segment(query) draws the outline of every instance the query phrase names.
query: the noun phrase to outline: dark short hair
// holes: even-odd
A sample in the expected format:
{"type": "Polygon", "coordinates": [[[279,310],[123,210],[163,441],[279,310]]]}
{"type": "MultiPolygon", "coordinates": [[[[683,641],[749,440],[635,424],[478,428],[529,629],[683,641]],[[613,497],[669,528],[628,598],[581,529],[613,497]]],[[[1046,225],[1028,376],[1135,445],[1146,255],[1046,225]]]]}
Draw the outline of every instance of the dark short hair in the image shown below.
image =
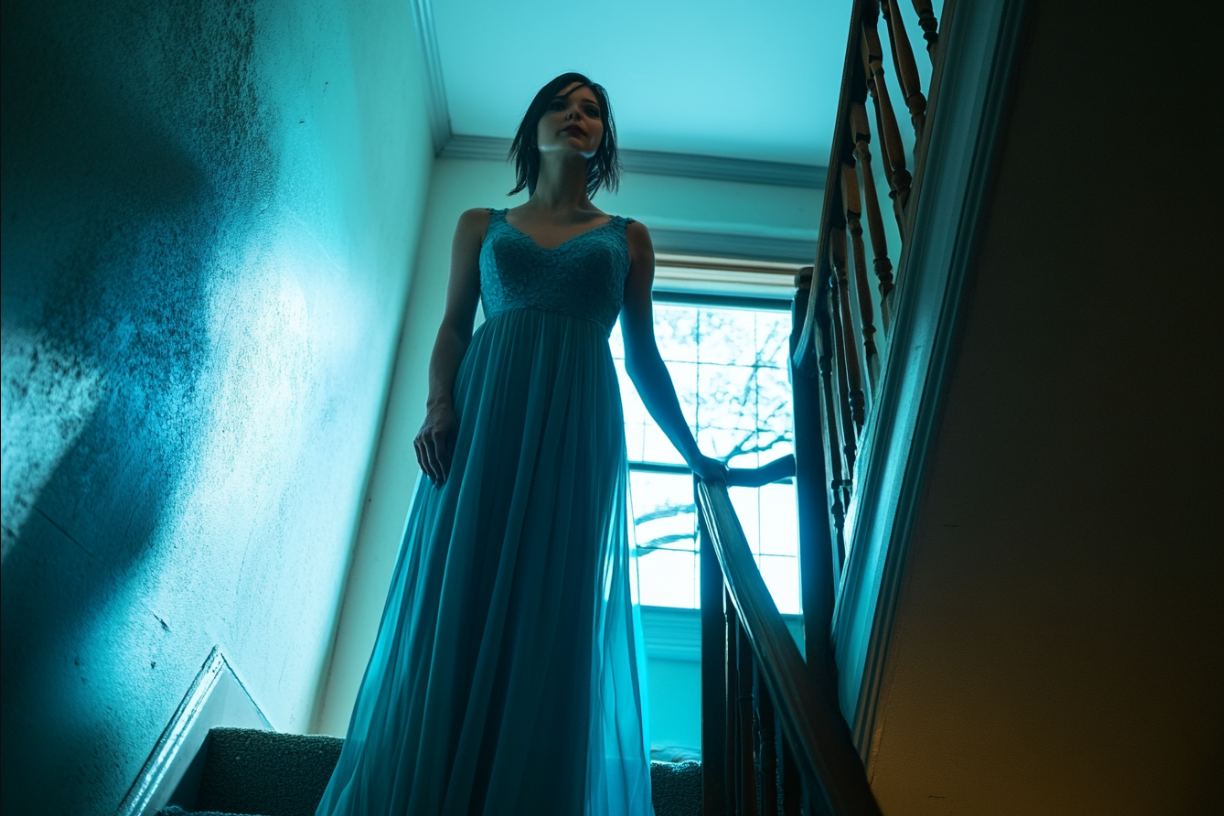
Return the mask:
{"type": "Polygon", "coordinates": [[[534,194],[540,169],[540,153],[537,140],[538,124],[552,101],[566,86],[576,82],[580,84],[568,92],[565,97],[583,87],[590,88],[598,100],[603,128],[602,139],[596,153],[587,162],[587,194],[592,198],[601,187],[613,191],[617,189],[621,170],[616,141],[615,125],[605,89],[580,73],[570,72],[556,77],[540,89],[530,104],[511,145],[509,159],[514,163],[516,172],[516,187],[507,195],[513,195],[526,188],[530,194],[534,194]]]}

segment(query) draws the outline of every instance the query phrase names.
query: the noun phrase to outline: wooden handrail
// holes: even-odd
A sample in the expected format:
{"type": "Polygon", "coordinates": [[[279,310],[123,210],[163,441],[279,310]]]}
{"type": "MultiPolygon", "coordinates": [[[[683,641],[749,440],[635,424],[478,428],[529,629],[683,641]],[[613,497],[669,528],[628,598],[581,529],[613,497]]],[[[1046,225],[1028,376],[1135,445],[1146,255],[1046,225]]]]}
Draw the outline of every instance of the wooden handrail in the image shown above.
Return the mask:
{"type": "MultiPolygon", "coordinates": [[[[726,588],[748,640],[760,674],[792,750],[800,772],[810,790],[823,790],[835,814],[850,816],[873,816],[881,813],[866,779],[865,771],[841,714],[818,689],[762,578],[730,500],[727,484],[697,481],[696,493],[702,522],[719,564],[726,588]]],[[[787,457],[750,472],[758,479],[776,472],[794,473],[794,457],[787,457]]]]}
{"type": "MultiPolygon", "coordinates": [[[[906,249],[915,214],[936,97],[923,95],[914,55],[897,0],[852,0],[849,30],[814,264],[797,274],[790,359],[796,399],[796,457],[787,456],[756,469],[731,469],[725,484],[694,481],[700,534],[702,693],[703,813],[713,816],[776,816],[779,792],[784,816],[797,816],[802,794],[807,812],[831,812],[837,816],[873,816],[880,813],[837,696],[837,673],[829,643],[835,589],[847,558],[845,519],[853,504],[860,444],[869,441],[868,424],[886,381],[894,292],[905,286],[899,262],[895,280],[875,178],[882,173],[900,233],[899,254],[906,249]],[[804,607],[804,656],[800,653],[767,588],[730,501],[729,487],[758,487],[794,475],[800,498],[800,568],[804,607]],[[887,82],[895,81],[918,139],[915,155],[907,157],[887,82]],[[889,42],[885,51],[877,23],[883,16],[889,42]],[[880,298],[876,301],[868,272],[869,258],[880,298]],[[891,56],[891,74],[885,70],[886,56],[891,56]],[[874,325],[877,303],[881,332],[874,325]],[[873,118],[876,153],[871,152],[873,118]]],[[[912,0],[932,61],[942,61],[937,24],[929,0],[912,0]]]]}

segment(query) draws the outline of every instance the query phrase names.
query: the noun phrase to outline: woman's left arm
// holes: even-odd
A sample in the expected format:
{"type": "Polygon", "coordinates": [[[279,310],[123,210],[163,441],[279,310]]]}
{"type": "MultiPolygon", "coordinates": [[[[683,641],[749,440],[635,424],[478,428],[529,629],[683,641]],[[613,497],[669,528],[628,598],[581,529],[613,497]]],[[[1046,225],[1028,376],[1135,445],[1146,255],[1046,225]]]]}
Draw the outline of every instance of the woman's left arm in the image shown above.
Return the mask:
{"type": "Polygon", "coordinates": [[[624,341],[626,370],[649,412],[694,472],[704,480],[726,481],[726,465],[702,454],[684,417],[669,373],[658,350],[654,332],[651,294],[654,274],[654,253],[648,230],[639,222],[634,222],[626,229],[631,259],[621,316],[621,324],[624,341]]]}

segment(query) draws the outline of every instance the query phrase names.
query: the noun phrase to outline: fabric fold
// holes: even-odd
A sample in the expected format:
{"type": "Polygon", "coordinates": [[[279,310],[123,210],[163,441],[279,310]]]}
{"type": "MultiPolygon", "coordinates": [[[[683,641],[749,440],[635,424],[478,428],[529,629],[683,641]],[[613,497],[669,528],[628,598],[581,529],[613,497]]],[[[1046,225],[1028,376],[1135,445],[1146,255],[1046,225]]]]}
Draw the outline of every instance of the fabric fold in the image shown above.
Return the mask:
{"type": "Polygon", "coordinates": [[[442,487],[418,480],[373,654],[363,679],[339,763],[317,811],[320,816],[402,814],[433,816],[584,814],[591,816],[651,816],[641,636],[631,599],[626,507],[627,471],[619,387],[603,324],[590,319],[550,310],[521,308],[499,311],[477,330],[458,373],[454,398],[460,426],[450,477],[442,487]]]}

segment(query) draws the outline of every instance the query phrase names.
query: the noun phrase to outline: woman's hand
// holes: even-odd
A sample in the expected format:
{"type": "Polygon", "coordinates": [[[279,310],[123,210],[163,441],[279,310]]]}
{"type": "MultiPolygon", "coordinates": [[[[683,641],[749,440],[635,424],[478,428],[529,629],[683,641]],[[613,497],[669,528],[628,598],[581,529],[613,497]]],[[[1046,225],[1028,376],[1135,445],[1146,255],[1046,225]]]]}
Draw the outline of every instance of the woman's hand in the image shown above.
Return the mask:
{"type": "Polygon", "coordinates": [[[414,448],[419,465],[435,485],[441,485],[448,477],[454,451],[454,444],[458,430],[458,422],[451,404],[429,407],[424,423],[414,440],[414,448]]]}
{"type": "Polygon", "coordinates": [[[726,483],[728,476],[728,468],[722,461],[698,453],[694,460],[689,463],[690,467],[696,475],[706,482],[726,483]]]}

